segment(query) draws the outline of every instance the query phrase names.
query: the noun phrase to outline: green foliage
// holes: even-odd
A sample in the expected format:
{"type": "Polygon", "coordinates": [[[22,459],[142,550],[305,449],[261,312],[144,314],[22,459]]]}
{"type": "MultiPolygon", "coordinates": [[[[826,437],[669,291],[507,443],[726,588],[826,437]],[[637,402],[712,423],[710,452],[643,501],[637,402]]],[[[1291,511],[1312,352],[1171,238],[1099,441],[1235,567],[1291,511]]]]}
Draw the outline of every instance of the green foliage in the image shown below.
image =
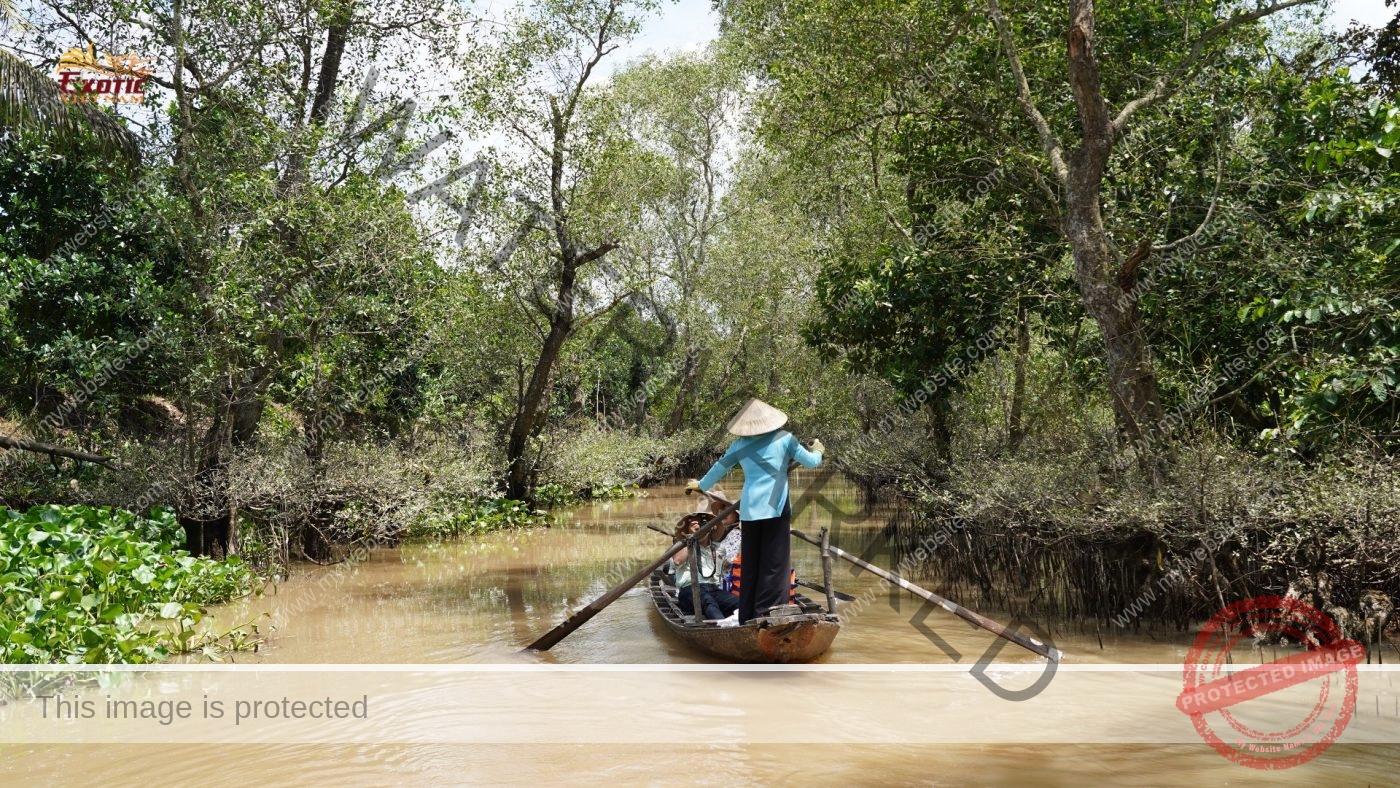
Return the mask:
{"type": "Polygon", "coordinates": [[[1259,296],[1240,312],[1251,323],[1277,326],[1288,334],[1278,351],[1284,361],[1274,379],[1283,396],[1278,404],[1279,427],[1266,432],[1267,437],[1311,451],[1363,437],[1393,446],[1400,417],[1400,219],[1400,110],[1394,103],[1374,102],[1342,72],[1307,85],[1291,109],[1297,130],[1286,138],[1306,166],[1306,174],[1318,187],[1300,198],[1295,209],[1316,233],[1317,258],[1284,278],[1282,291],[1259,296]]]}
{"type": "Polygon", "coordinates": [[[39,506],[22,513],[7,509],[0,521],[0,597],[5,601],[0,616],[0,661],[11,663],[138,663],[158,661],[175,652],[188,650],[207,606],[245,595],[254,588],[258,580],[235,556],[222,561],[193,557],[177,547],[185,538],[172,512],[156,511],[149,518],[110,508],[39,506]]]}
{"type": "Polygon", "coordinates": [[[546,483],[535,487],[534,496],[536,504],[546,509],[552,509],[559,508],[573,504],[579,500],[575,493],[569,490],[559,483],[546,483]]]}
{"type": "Polygon", "coordinates": [[[503,498],[495,498],[468,502],[444,500],[439,501],[419,515],[405,535],[412,539],[441,539],[480,535],[501,530],[548,525],[548,515],[544,510],[533,508],[524,502],[503,498]]]}
{"type": "Polygon", "coordinates": [[[592,500],[605,501],[628,500],[646,495],[634,486],[626,485],[614,485],[606,487],[593,487],[589,490],[592,500]]]}
{"type": "MultiPolygon", "coordinates": [[[[1396,259],[1395,130],[1391,109],[1374,109],[1375,86],[1350,79],[1336,67],[1361,54],[1311,24],[1315,10],[1301,9],[1220,37],[1170,98],[1134,116],[1113,142],[1101,208],[1126,309],[1137,310],[1157,369],[1164,411],[1206,416],[1243,446],[1269,436],[1285,449],[1313,452],[1362,440],[1395,440],[1396,259]]],[[[805,335],[827,358],[884,379],[906,394],[924,388],[936,417],[947,408],[965,379],[998,355],[975,352],[975,363],[949,369],[978,342],[1007,345],[1017,310],[1031,310],[1038,340],[1064,351],[1065,372],[1090,398],[1103,381],[1102,337],[1086,319],[1068,257],[1063,214],[1039,139],[1018,100],[995,29],[982,13],[953,4],[824,0],[794,8],[771,0],[720,2],[728,40],[763,81],[759,115],[765,146],[782,154],[804,215],[822,218],[816,308],[805,335]]],[[[1097,3],[1095,50],[1109,107],[1123,107],[1190,52],[1180,45],[1227,12],[1218,2],[1193,2],[1167,9],[1130,3],[1097,3]]],[[[1067,135],[1077,122],[1066,92],[1062,46],[1028,46],[1062,36],[1063,10],[1023,5],[1010,10],[1031,91],[1051,128],[1067,135]]]]}
{"type": "MultiPolygon", "coordinates": [[[[173,345],[172,292],[180,289],[173,251],[155,226],[160,219],[149,208],[141,191],[152,184],[138,182],[129,167],[112,163],[95,141],[79,139],[61,144],[30,135],[10,137],[0,148],[0,375],[12,396],[28,395],[31,403],[52,406],[66,398],[86,401],[83,413],[100,412],[104,405],[118,404],[158,387],[170,379],[173,345]]],[[[81,421],[79,412],[64,421],[81,421]]]]}
{"type": "MultiPolygon", "coordinates": [[[[977,340],[1002,324],[1004,305],[1016,291],[1013,277],[980,266],[970,258],[937,253],[888,250],[884,257],[834,261],[824,268],[817,284],[818,296],[825,311],[824,319],[812,326],[808,337],[831,358],[844,357],[856,370],[884,377],[908,393],[923,387],[926,379],[975,346],[977,340]]],[[[956,377],[938,388],[935,397],[946,397],[957,385],[956,377]]]]}

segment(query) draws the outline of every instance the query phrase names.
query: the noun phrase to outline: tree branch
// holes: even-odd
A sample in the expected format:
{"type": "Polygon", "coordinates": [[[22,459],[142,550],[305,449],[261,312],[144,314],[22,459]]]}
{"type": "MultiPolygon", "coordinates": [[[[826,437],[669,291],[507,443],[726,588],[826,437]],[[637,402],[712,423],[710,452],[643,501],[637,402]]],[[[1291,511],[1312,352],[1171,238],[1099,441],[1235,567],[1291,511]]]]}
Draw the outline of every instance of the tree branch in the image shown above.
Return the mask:
{"type": "Polygon", "coordinates": [[[1126,104],[1113,121],[1115,131],[1120,131],[1135,113],[1152,106],[1174,94],[1180,85],[1180,78],[1195,67],[1202,56],[1207,45],[1238,27],[1292,7],[1304,5],[1318,0],[1284,0],[1247,12],[1238,14],[1218,23],[1200,36],[1193,45],[1190,51],[1177,66],[1162,76],[1148,92],[1126,104]]]}
{"type": "Polygon", "coordinates": [[[19,450],[45,454],[98,464],[110,468],[115,468],[110,457],[23,439],[0,435],[0,448],[4,449],[19,450]]]}
{"type": "MultiPolygon", "coordinates": [[[[557,308],[557,304],[553,299],[546,297],[541,289],[536,286],[529,287],[529,298],[527,299],[532,306],[548,319],[552,320],[556,314],[557,308]]],[[[541,337],[543,336],[543,331],[540,331],[541,337]]]]}
{"type": "Polygon", "coordinates": [[[1045,118],[1037,108],[1015,45],[1011,29],[1001,10],[998,0],[987,0],[988,10],[1008,58],[1012,75],[1016,83],[1018,101],[1036,128],[1053,171],[1062,184],[1068,183],[1069,173],[1063,154],[1063,147],[1045,118]]]}
{"type": "Polygon", "coordinates": [[[550,195],[552,214],[552,224],[564,263],[568,265],[568,259],[571,254],[571,246],[566,229],[563,180],[565,165],[565,148],[568,131],[568,121],[562,113],[554,96],[548,96],[548,105],[551,119],[552,141],[550,157],[550,195]]]}
{"type": "Polygon", "coordinates": [[[510,127],[526,141],[526,143],[545,156],[552,156],[551,151],[538,141],[532,132],[528,130],[515,119],[512,116],[507,122],[510,127]]]}
{"type": "Polygon", "coordinates": [[[1205,216],[1195,231],[1172,242],[1151,247],[1151,253],[1160,253],[1170,251],[1184,244],[1195,242],[1207,228],[1217,206],[1223,177],[1223,158],[1217,150],[1218,165],[1217,170],[1217,178],[1212,197],[1205,216]]]}
{"type": "Polygon", "coordinates": [[[616,20],[619,8],[619,2],[610,2],[606,15],[599,28],[596,39],[591,40],[594,49],[593,54],[589,60],[585,62],[578,79],[568,99],[565,115],[572,120],[577,103],[594,69],[604,56],[617,49],[617,45],[607,46],[611,39],[610,28],[616,20]]]}
{"type": "Polygon", "coordinates": [[[600,258],[619,247],[618,243],[611,241],[607,241],[587,252],[582,253],[576,258],[577,266],[581,267],[600,258]]]}
{"type": "Polygon", "coordinates": [[[576,320],[576,325],[581,327],[586,326],[612,311],[619,304],[637,294],[637,290],[628,290],[614,297],[609,304],[591,312],[576,320]]]}

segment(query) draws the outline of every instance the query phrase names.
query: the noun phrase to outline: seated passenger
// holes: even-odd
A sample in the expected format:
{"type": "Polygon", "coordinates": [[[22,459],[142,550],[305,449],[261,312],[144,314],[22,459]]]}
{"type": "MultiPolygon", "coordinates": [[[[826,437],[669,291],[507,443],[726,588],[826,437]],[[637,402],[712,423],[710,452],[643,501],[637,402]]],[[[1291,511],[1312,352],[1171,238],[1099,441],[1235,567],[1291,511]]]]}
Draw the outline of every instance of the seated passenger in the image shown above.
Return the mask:
{"type": "MultiPolygon", "coordinates": [[[[715,544],[720,561],[720,577],[728,577],[731,564],[735,561],[740,551],[742,533],[739,514],[736,510],[715,527],[711,541],[715,544]]],[[[725,508],[725,504],[711,500],[708,505],[708,513],[717,514],[725,508]]],[[[720,498],[728,499],[722,488],[717,486],[709,491],[720,498]]],[[[705,504],[703,502],[696,512],[700,513],[705,504]]]]}
{"type": "MultiPolygon", "coordinates": [[[[721,591],[719,586],[720,574],[718,553],[708,534],[698,542],[699,587],[704,616],[711,620],[723,620],[737,622],[731,615],[737,611],[738,599],[721,591]]],[[[684,548],[671,559],[674,567],[678,606],[685,614],[693,614],[694,610],[691,590],[691,577],[689,548],[684,548]]],[[[687,515],[677,528],[676,539],[686,539],[693,534],[710,518],[708,511],[687,515]]]]}

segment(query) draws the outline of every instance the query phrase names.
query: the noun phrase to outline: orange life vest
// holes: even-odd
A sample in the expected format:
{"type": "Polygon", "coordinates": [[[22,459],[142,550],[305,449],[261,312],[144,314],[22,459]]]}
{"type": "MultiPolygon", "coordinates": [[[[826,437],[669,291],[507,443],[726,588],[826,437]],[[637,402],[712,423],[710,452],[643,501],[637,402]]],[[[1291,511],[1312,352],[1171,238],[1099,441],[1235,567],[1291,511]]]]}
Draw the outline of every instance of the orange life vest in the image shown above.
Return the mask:
{"type": "MultiPolygon", "coordinates": [[[[742,554],[735,557],[723,581],[723,587],[735,596],[740,595],[742,568],[742,554]]],[[[795,603],[796,589],[795,568],[790,570],[790,586],[789,603],[795,603]]]]}

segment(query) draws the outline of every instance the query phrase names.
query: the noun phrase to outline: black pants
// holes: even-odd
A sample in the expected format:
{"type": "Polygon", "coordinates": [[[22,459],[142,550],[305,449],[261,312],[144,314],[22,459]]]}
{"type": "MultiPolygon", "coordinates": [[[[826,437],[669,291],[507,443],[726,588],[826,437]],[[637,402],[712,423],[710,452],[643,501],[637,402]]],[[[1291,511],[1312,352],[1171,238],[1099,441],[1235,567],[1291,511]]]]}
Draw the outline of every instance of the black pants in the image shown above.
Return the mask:
{"type": "Polygon", "coordinates": [[[790,531],[791,511],[790,502],[785,504],[782,514],[777,517],[742,521],[741,548],[742,570],[739,599],[738,618],[740,624],[766,614],[770,608],[788,603],[790,592],[790,531]]]}
{"type": "MultiPolygon", "coordinates": [[[[726,618],[736,610],[739,602],[733,595],[723,591],[716,585],[701,583],[700,588],[704,617],[713,620],[726,618]]],[[[694,613],[690,585],[677,589],[677,603],[681,610],[688,615],[694,613]]]]}

